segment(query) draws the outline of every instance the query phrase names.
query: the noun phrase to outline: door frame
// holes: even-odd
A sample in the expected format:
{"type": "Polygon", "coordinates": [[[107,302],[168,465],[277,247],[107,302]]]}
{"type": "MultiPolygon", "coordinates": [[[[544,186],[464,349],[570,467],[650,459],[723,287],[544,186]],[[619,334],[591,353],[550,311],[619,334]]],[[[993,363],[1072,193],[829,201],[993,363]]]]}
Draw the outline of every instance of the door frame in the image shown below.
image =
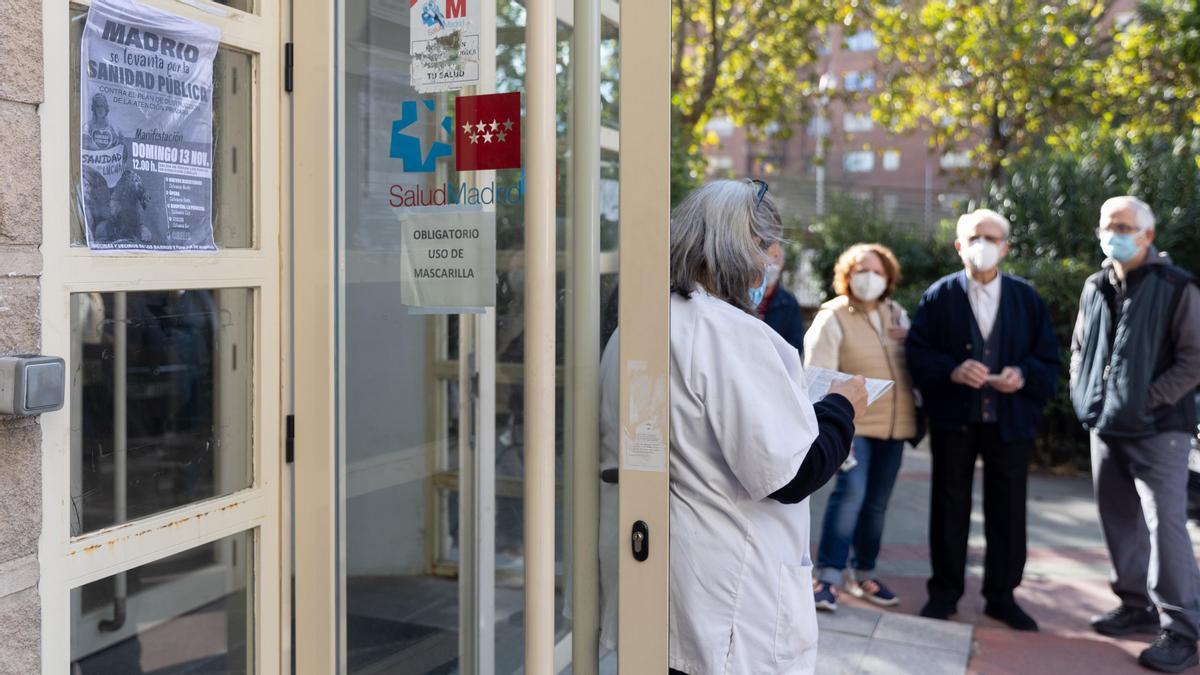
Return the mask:
{"type": "MultiPolygon", "coordinates": [[[[71,243],[70,130],[71,108],[70,7],[87,8],[91,0],[41,0],[45,103],[40,107],[43,223],[41,305],[43,352],[64,357],[68,375],[78,366],[72,353],[71,293],[187,289],[252,288],[253,390],[250,394],[253,480],[248,488],[77,536],[71,536],[72,419],[80,413],[68,395],[63,410],[42,416],[42,533],[39,541],[42,671],[49,674],[71,671],[72,589],[238,533],[254,534],[252,665],[258,673],[279,672],[282,652],[282,559],[280,486],[282,453],[281,372],[287,356],[281,340],[282,294],[280,144],[282,17],[286,0],[257,0],[258,13],[249,14],[201,0],[192,3],[140,0],[143,4],[221,28],[221,45],[253,54],[252,142],[254,238],[252,247],[207,253],[138,254],[95,254],[71,243]]],[[[179,600],[163,593],[148,593],[144,602],[160,606],[179,600]]]]}
{"type": "Polygon", "coordinates": [[[619,673],[663,673],[668,671],[669,531],[669,447],[670,225],[671,3],[667,0],[648,0],[637,3],[621,2],[621,9],[636,12],[634,20],[622,21],[620,46],[620,118],[621,122],[620,211],[620,276],[622,288],[637,291],[621,294],[619,311],[620,339],[620,400],[619,613],[618,648],[619,673]],[[645,468],[629,466],[630,442],[636,438],[649,440],[661,455],[661,464],[645,468]],[[636,522],[645,522],[649,531],[649,558],[643,563],[634,559],[629,538],[636,522]],[[640,412],[637,419],[630,417],[636,405],[640,412]]]}
{"type": "MultiPolygon", "coordinates": [[[[293,16],[295,87],[293,94],[294,227],[295,438],[295,660],[297,673],[340,673],[346,640],[343,623],[338,620],[344,598],[342,554],[338,542],[345,486],[337,451],[340,432],[337,397],[337,280],[344,274],[336,258],[339,221],[338,169],[345,161],[336,138],[345,110],[337,96],[339,18],[336,0],[316,0],[293,16]]],[[[670,4],[665,0],[629,5],[638,15],[625,26],[620,44],[622,141],[620,184],[620,271],[623,288],[639,290],[625,295],[620,305],[622,375],[634,364],[665,387],[668,366],[669,112],[670,4]],[[647,101],[662,108],[646,115],[647,101]]],[[[656,546],[648,562],[636,563],[625,546],[621,546],[621,664],[631,672],[665,672],[667,659],[667,530],[666,399],[655,405],[664,459],[659,470],[621,472],[621,522],[649,522],[656,546]]],[[[553,608],[554,568],[543,563],[526,572],[527,625],[540,627],[527,637],[527,672],[550,674],[554,660],[553,608]]],[[[529,286],[552,290],[555,276],[553,130],[548,144],[530,145],[530,153],[550,153],[549,171],[527,173],[527,202],[550,203],[549,218],[526,218],[527,229],[536,222],[549,231],[549,255],[528,255],[529,286]]],[[[572,23],[574,8],[593,1],[610,20],[621,10],[613,0],[526,0],[527,8],[541,10],[542,22],[532,28],[550,56],[549,81],[541,83],[541,117],[554,124],[553,46],[556,40],[554,18],[572,23]]],[[[479,359],[494,358],[494,311],[472,318],[460,339],[471,336],[479,359]]],[[[549,367],[527,377],[527,382],[550,380],[550,465],[553,469],[553,348],[549,367]]],[[[535,524],[543,542],[552,542],[539,553],[553,556],[554,522],[544,514],[535,524]]],[[[529,319],[548,304],[550,344],[553,340],[553,303],[527,302],[529,319]]],[[[621,394],[622,426],[627,429],[631,391],[622,377],[621,394]]],[[[481,502],[464,501],[462,509],[486,510],[494,494],[478,493],[481,502]]],[[[494,372],[477,365],[481,388],[494,384],[494,372]]],[[[477,412],[476,433],[491,431],[490,416],[477,412]]],[[[528,503],[546,503],[546,485],[525,484],[543,491],[528,503]]],[[[482,465],[465,484],[486,480],[487,471],[482,465]]],[[[608,145],[616,140],[611,129],[600,132],[608,145]]],[[[536,429],[527,419],[527,450],[536,429]]],[[[474,606],[490,599],[485,591],[473,597],[474,606]]],[[[487,586],[476,568],[471,584],[487,586]]],[[[553,473],[548,498],[553,501],[553,473]]],[[[494,33],[494,23],[482,32],[494,33]]]]}

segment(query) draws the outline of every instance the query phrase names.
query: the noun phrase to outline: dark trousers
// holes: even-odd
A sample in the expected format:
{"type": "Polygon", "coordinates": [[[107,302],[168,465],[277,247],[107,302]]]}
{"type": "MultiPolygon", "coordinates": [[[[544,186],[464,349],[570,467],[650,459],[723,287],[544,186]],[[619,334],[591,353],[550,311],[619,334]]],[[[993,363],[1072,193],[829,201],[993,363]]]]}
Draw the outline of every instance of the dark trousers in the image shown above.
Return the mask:
{"type": "Polygon", "coordinates": [[[1157,604],[1161,610],[1160,620],[1162,627],[1195,640],[1200,636],[1200,576],[1186,524],[1189,434],[1184,432],[1165,432],[1147,438],[1123,439],[1091,435],[1092,462],[1095,491],[1103,533],[1113,564],[1112,589],[1124,605],[1141,608],[1157,604]]]}
{"type": "Polygon", "coordinates": [[[963,430],[931,429],[932,471],[930,521],[930,550],[932,575],[927,584],[930,602],[952,610],[964,592],[968,537],[970,530],[974,469],[977,456],[983,457],[983,504],[986,547],[982,593],[990,603],[1005,604],[1013,602],[1013,591],[1021,583],[1026,557],[1026,483],[1033,442],[1003,443],[997,424],[970,424],[963,430]]]}

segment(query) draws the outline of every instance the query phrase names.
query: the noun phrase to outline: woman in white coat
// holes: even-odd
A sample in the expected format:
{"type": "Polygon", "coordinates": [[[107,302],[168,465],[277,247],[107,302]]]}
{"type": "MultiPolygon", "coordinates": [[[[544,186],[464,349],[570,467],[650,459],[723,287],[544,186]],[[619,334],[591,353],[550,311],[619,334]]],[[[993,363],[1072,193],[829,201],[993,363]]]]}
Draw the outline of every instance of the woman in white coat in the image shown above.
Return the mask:
{"type": "Polygon", "coordinates": [[[768,248],[782,238],[781,218],[761,181],[715,181],[690,194],[676,209],[671,222],[670,523],[670,575],[669,663],[672,673],[769,675],[813,673],[816,661],[817,629],[813,599],[808,496],[831,478],[848,454],[854,434],[854,417],[866,409],[866,392],[861,378],[838,384],[818,404],[809,403],[799,352],[753,314],[765,287],[768,248]]]}

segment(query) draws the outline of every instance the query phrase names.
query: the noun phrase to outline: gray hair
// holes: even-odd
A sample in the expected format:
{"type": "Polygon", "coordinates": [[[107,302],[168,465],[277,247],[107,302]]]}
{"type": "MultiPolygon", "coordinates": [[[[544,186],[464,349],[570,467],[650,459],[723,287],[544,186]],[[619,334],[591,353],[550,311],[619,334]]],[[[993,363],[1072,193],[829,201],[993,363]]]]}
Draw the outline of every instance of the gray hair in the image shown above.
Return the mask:
{"type": "Polygon", "coordinates": [[[1110,198],[1100,208],[1100,225],[1103,226],[1109,215],[1117,211],[1128,209],[1133,210],[1137,227],[1142,231],[1154,230],[1156,226],[1156,218],[1149,205],[1134,196],[1124,195],[1110,198]]]}
{"type": "Polygon", "coordinates": [[[671,290],[688,298],[698,284],[712,295],[748,312],[753,312],[747,293],[760,279],[770,261],[767,250],[771,245],[782,240],[782,221],[777,207],[769,194],[764,194],[761,202],[757,201],[758,187],[750,181],[718,180],[709,183],[691,193],[677,206],[672,215],[670,238],[671,290]]]}
{"type": "Polygon", "coordinates": [[[1008,220],[1002,214],[990,209],[982,208],[963,215],[958,219],[956,227],[956,236],[961,241],[970,235],[980,223],[989,221],[999,226],[1003,231],[1005,240],[1010,236],[1011,226],[1008,220]]]}

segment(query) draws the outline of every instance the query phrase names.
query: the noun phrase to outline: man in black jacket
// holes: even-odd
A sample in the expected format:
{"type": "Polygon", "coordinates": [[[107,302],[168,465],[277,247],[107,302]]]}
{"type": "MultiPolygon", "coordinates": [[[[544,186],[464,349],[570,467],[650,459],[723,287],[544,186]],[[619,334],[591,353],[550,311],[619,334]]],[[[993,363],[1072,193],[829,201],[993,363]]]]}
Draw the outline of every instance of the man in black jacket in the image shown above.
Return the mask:
{"type": "Polygon", "coordinates": [[[767,270],[767,279],[768,285],[763,299],[757,308],[757,313],[770,327],[803,355],[803,341],[806,328],[801,309],[796,296],[780,285],[780,276],[785,257],[782,246],[777,243],[768,248],[768,253],[772,258],[772,263],[767,270]]]}
{"type": "Polygon", "coordinates": [[[1195,279],[1154,248],[1155,218],[1148,205],[1134,197],[1124,196],[1108,200],[1102,207],[1098,235],[1106,257],[1102,269],[1085,282],[1072,341],[1071,394],[1077,416],[1090,433],[1094,484],[1102,527],[1113,565],[1112,588],[1122,605],[1092,620],[1095,631],[1108,636],[1158,632],[1158,639],[1138,657],[1143,666],[1163,672],[1178,672],[1198,664],[1197,643],[1200,618],[1200,577],[1186,525],[1187,457],[1197,422],[1193,394],[1200,381],[1200,293],[1195,279]]]}

